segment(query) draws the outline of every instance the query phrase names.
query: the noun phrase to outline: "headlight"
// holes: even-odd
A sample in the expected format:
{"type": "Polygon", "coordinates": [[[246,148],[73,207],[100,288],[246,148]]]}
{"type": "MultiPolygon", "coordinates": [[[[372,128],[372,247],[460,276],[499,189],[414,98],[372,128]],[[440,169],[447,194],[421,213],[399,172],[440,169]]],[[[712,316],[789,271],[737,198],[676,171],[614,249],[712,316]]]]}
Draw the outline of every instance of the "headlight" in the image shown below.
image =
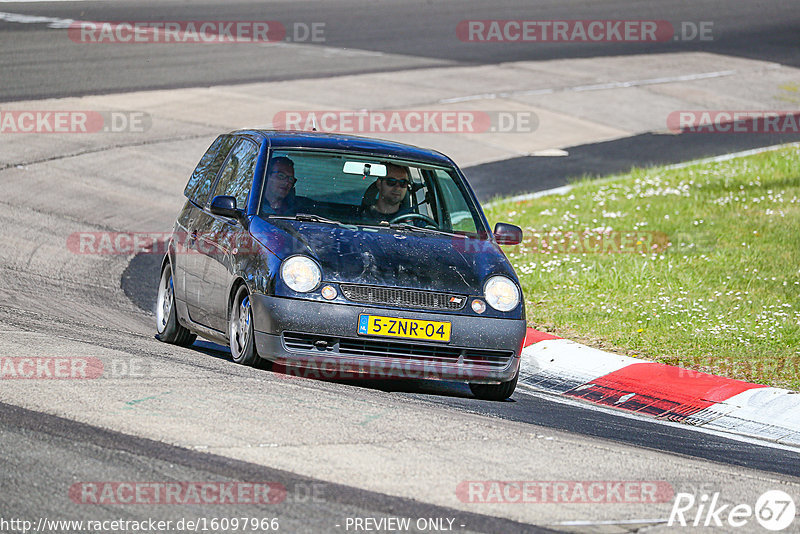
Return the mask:
{"type": "Polygon", "coordinates": [[[281,269],[281,276],[285,284],[291,289],[297,292],[309,292],[316,288],[320,283],[322,278],[322,274],[320,269],[315,262],[306,256],[294,256],[283,262],[281,269]]]}
{"type": "Polygon", "coordinates": [[[488,304],[498,311],[507,312],[516,308],[520,301],[520,292],[516,285],[509,279],[504,276],[493,276],[486,282],[484,290],[486,300],[488,304]]]}

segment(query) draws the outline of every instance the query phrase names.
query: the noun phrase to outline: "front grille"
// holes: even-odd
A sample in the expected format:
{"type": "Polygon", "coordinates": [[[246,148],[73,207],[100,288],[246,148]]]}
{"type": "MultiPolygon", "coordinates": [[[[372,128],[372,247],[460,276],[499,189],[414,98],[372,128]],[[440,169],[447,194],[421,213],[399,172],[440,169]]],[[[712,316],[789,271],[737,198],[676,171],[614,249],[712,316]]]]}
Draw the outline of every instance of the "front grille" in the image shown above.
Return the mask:
{"type": "Polygon", "coordinates": [[[294,352],[311,351],[329,352],[333,351],[336,341],[332,338],[321,336],[310,336],[306,334],[302,334],[284,333],[283,338],[283,342],[286,350],[294,352]]]}
{"type": "Polygon", "coordinates": [[[354,356],[383,357],[389,358],[412,359],[424,361],[434,361],[457,364],[462,351],[454,347],[411,343],[379,341],[365,339],[351,338],[340,338],[339,353],[343,355],[354,356]]]}
{"type": "Polygon", "coordinates": [[[362,285],[342,284],[340,287],[344,296],[349,300],[361,303],[385,305],[410,308],[418,308],[434,310],[447,310],[454,311],[462,309],[465,305],[467,300],[466,296],[425,291],[379,287],[362,285]]]}
{"type": "Polygon", "coordinates": [[[467,366],[500,369],[505,368],[513,356],[512,351],[505,351],[482,349],[460,348],[445,345],[377,340],[364,338],[334,337],[284,331],[283,338],[284,347],[290,352],[312,353],[316,355],[324,354],[332,356],[397,359],[425,363],[434,362],[440,364],[459,364],[467,366]]]}
{"type": "Polygon", "coordinates": [[[505,367],[511,356],[511,352],[474,349],[469,350],[464,352],[464,363],[468,365],[481,365],[491,367],[505,367]]]}

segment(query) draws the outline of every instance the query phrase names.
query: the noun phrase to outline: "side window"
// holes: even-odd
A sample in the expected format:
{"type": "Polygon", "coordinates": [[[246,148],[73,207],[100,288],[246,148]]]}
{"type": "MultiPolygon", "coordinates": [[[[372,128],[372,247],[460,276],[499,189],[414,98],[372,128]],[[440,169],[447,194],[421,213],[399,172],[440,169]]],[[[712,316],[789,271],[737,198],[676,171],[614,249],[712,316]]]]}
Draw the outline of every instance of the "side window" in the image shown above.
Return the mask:
{"type": "Polygon", "coordinates": [[[217,174],[236,139],[235,137],[227,135],[221,135],[212,144],[201,159],[189,180],[184,191],[184,195],[189,199],[201,206],[205,204],[217,174]]]}
{"type": "Polygon", "coordinates": [[[243,138],[233,149],[220,175],[212,196],[225,195],[236,197],[236,207],[243,210],[246,206],[248,194],[252,185],[259,149],[256,144],[243,138]]]}
{"type": "Polygon", "coordinates": [[[442,208],[445,212],[445,218],[449,218],[452,231],[468,234],[476,234],[477,230],[474,217],[462,193],[451,176],[445,171],[437,170],[436,173],[443,197],[442,208]]]}

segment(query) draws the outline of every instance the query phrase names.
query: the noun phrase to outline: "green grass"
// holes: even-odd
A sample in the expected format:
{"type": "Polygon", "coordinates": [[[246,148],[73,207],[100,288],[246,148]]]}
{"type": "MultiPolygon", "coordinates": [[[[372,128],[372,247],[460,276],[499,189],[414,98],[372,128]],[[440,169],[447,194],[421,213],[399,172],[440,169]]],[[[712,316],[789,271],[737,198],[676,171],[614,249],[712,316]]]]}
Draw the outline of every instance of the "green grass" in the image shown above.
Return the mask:
{"type": "Polygon", "coordinates": [[[499,200],[485,209],[491,223],[502,221],[520,225],[525,233],[524,243],[505,250],[522,281],[529,325],[592,345],[685,368],[791,389],[800,389],[800,151],[795,147],[722,162],[696,165],[679,169],[654,168],[633,170],[630,174],[602,180],[580,180],[569,193],[524,201],[499,200]]]}

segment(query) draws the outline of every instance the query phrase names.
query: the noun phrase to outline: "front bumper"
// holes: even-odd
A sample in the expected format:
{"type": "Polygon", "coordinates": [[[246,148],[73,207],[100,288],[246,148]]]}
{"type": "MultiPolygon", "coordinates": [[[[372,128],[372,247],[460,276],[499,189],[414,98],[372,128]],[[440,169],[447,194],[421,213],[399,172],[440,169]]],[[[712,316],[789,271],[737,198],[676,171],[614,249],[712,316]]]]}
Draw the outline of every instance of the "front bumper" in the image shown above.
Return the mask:
{"type": "Polygon", "coordinates": [[[526,332],[525,320],[503,319],[390,309],[379,307],[318,302],[253,294],[251,298],[256,346],[261,357],[293,369],[316,370],[315,377],[328,378],[396,379],[414,378],[464,381],[474,383],[497,383],[511,381],[518,371],[520,351],[526,332]],[[433,321],[447,321],[452,324],[451,339],[448,343],[357,335],[360,314],[370,314],[433,321]]]}

